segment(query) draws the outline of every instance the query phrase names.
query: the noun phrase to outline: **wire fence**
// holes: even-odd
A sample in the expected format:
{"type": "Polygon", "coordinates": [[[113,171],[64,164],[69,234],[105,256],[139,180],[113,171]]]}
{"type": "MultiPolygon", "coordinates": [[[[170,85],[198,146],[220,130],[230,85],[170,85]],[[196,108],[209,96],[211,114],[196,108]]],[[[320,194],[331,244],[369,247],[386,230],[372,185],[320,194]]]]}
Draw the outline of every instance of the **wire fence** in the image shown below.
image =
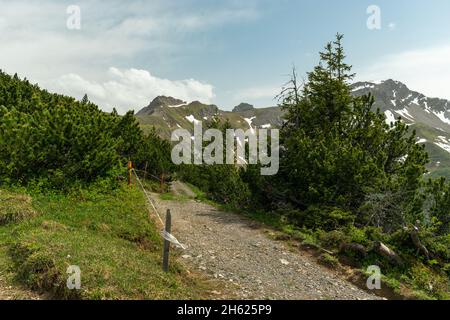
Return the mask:
{"type": "Polygon", "coordinates": [[[161,178],[151,174],[147,171],[135,169],[133,169],[134,171],[144,173],[144,176],[148,176],[153,178],[157,180],[159,182],[163,182],[163,180],[161,178]]]}
{"type": "Polygon", "coordinates": [[[162,215],[157,208],[156,203],[146,189],[143,184],[137,173],[137,172],[138,171],[133,168],[131,170],[134,174],[138,183],[146,197],[148,202],[153,209],[162,227],[162,229],[160,233],[163,238],[164,239],[172,243],[176,246],[184,250],[187,248],[186,246],[181,243],[171,234],[165,230],[165,224],[163,220],[162,215]]]}

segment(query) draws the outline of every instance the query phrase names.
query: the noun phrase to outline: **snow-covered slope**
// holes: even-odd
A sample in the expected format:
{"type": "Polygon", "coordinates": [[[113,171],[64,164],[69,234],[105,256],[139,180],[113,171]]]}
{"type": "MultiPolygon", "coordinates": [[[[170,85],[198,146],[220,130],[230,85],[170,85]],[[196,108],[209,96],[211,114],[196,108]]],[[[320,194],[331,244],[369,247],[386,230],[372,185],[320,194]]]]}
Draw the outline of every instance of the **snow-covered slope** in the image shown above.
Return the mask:
{"type": "Polygon", "coordinates": [[[385,114],[387,123],[390,123],[400,118],[414,130],[417,132],[417,143],[421,143],[425,144],[430,156],[431,163],[429,167],[434,175],[443,175],[450,176],[450,156],[450,102],[446,100],[437,98],[430,98],[418,92],[411,90],[404,84],[398,81],[391,80],[387,80],[379,83],[365,82],[361,82],[355,83],[352,87],[352,92],[355,96],[359,96],[370,93],[374,95],[375,99],[375,107],[385,114]]]}

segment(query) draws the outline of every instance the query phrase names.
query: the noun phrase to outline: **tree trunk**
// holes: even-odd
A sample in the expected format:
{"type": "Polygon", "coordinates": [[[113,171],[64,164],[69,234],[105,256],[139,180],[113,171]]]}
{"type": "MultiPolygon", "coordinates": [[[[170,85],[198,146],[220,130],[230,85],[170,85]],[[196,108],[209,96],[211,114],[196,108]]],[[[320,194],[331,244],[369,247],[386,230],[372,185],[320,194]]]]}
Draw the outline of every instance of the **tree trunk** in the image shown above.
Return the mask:
{"type": "Polygon", "coordinates": [[[403,265],[403,262],[401,258],[392,250],[384,244],[381,242],[376,242],[374,246],[374,250],[381,255],[385,257],[391,261],[392,262],[400,266],[403,265]]]}
{"type": "Polygon", "coordinates": [[[428,259],[429,259],[429,252],[427,248],[421,243],[419,236],[419,228],[416,226],[414,226],[412,231],[410,235],[413,243],[420,252],[428,259]]]}

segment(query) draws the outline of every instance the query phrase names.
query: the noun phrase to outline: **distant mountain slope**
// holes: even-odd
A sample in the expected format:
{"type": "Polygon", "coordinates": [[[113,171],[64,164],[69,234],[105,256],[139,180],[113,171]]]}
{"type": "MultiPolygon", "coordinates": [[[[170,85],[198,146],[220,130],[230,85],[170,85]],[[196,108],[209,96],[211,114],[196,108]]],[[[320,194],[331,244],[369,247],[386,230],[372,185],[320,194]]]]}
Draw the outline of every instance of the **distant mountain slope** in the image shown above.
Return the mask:
{"type": "Polygon", "coordinates": [[[233,112],[225,111],[220,110],[216,105],[209,105],[196,101],[189,104],[170,97],[157,97],[146,107],[141,110],[136,115],[142,127],[147,130],[154,127],[159,130],[162,136],[169,138],[173,130],[180,128],[192,129],[195,122],[199,121],[206,122],[211,121],[214,117],[223,121],[229,121],[232,127],[246,130],[250,129],[279,127],[282,123],[282,112],[279,107],[261,108],[257,109],[248,104],[242,104],[236,107],[233,112]]]}
{"type": "Polygon", "coordinates": [[[380,83],[364,82],[355,83],[352,87],[352,92],[356,96],[372,93],[375,98],[375,108],[377,108],[385,114],[388,122],[393,122],[400,118],[414,130],[417,132],[417,143],[424,143],[430,156],[430,160],[429,169],[433,176],[445,176],[450,177],[450,102],[444,99],[430,98],[420,93],[411,90],[404,84],[400,82],[392,80],[388,80],[380,83]]]}
{"type": "MultiPolygon", "coordinates": [[[[371,92],[374,96],[376,101],[374,108],[379,109],[385,114],[388,122],[393,122],[400,118],[417,132],[417,142],[425,144],[426,148],[429,153],[431,162],[428,167],[433,176],[446,176],[450,178],[450,102],[444,99],[432,98],[411,90],[403,83],[392,80],[387,80],[379,83],[369,82],[359,82],[352,85],[352,93],[357,97],[371,92]]],[[[242,103],[234,108],[232,112],[220,110],[216,105],[208,105],[197,101],[188,103],[175,98],[162,96],[156,98],[146,107],[137,113],[137,117],[144,129],[157,128],[163,137],[170,138],[171,132],[178,128],[186,128],[192,130],[193,124],[197,121],[207,122],[216,117],[224,121],[228,120],[232,127],[244,129],[271,128],[281,127],[283,120],[283,112],[280,107],[256,108],[247,103],[242,103]]]]}

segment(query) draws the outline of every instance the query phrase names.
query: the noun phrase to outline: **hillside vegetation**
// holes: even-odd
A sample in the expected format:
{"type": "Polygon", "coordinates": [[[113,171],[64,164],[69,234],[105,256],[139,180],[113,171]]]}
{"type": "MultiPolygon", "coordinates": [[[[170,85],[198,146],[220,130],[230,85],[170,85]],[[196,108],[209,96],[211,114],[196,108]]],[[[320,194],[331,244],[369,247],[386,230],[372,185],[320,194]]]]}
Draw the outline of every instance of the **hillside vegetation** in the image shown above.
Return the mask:
{"type": "Polygon", "coordinates": [[[123,169],[127,160],[132,158],[140,167],[147,163],[152,174],[159,174],[170,165],[170,143],[160,139],[153,130],[144,135],[132,112],[120,117],[117,112],[107,113],[102,111],[85,96],[81,102],[69,97],[50,93],[17,77],[0,72],[0,183],[15,184],[58,189],[69,189],[75,186],[87,185],[96,182],[114,179],[123,169]]]}
{"type": "Polygon", "coordinates": [[[116,112],[106,113],[90,102],[86,95],[81,102],[63,95],[52,94],[25,80],[0,72],[0,274],[6,275],[10,284],[29,288],[53,298],[90,299],[168,299],[205,297],[199,282],[188,275],[180,265],[172,263],[170,273],[163,273],[161,265],[161,238],[157,229],[149,218],[146,199],[137,188],[130,188],[123,185],[128,160],[133,159],[137,168],[146,168],[148,174],[160,175],[170,171],[170,145],[167,141],[160,139],[153,129],[144,135],[132,112],[120,117],[116,112]],[[68,290],[66,283],[68,278],[67,269],[71,265],[79,266],[81,271],[81,290],[68,290]]]}

